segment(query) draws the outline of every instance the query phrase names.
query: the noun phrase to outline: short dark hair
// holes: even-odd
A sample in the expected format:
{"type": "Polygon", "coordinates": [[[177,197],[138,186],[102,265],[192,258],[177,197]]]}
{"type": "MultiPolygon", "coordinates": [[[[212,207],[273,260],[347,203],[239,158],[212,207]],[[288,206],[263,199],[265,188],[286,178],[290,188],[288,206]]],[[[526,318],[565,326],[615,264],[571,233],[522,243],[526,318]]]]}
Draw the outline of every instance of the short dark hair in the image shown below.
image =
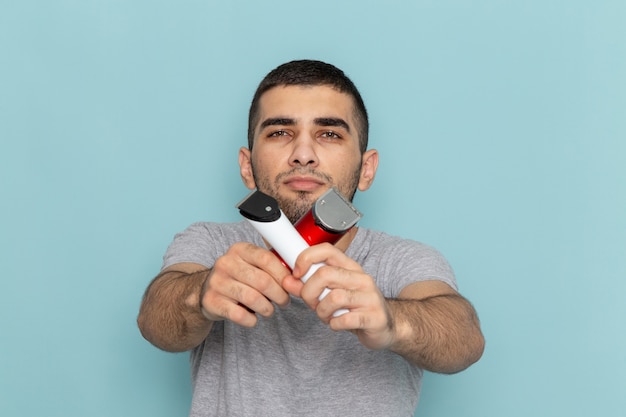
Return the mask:
{"type": "Polygon", "coordinates": [[[248,125],[248,146],[251,150],[254,140],[255,128],[259,120],[259,102],[262,95],[269,90],[278,86],[329,86],[352,97],[354,103],[355,117],[361,154],[367,150],[369,125],[367,111],[361,96],[353,82],[345,75],[343,71],[332,65],[324,62],[313,60],[295,60],[279,66],[266,75],[257,88],[250,107],[248,125]]]}

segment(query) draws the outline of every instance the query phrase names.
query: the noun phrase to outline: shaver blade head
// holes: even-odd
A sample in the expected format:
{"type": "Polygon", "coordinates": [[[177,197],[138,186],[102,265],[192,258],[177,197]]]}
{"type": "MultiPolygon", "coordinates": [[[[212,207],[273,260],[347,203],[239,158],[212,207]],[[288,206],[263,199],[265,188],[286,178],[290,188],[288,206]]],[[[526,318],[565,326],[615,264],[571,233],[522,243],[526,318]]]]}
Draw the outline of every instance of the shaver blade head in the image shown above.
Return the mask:
{"type": "Polygon", "coordinates": [[[312,209],[316,224],[328,231],[334,233],[342,233],[348,230],[356,224],[363,216],[334,186],[317,199],[312,209]]]}

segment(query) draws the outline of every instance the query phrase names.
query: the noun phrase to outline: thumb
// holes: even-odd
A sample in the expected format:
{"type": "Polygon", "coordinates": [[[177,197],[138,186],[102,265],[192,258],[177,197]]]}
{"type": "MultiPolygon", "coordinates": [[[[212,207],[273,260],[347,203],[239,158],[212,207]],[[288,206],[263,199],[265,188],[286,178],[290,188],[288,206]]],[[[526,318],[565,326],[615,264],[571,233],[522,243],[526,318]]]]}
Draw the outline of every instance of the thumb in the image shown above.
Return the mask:
{"type": "Polygon", "coordinates": [[[288,275],[282,280],[282,285],[283,289],[293,296],[301,298],[301,292],[304,285],[301,280],[297,279],[292,275],[288,275]]]}

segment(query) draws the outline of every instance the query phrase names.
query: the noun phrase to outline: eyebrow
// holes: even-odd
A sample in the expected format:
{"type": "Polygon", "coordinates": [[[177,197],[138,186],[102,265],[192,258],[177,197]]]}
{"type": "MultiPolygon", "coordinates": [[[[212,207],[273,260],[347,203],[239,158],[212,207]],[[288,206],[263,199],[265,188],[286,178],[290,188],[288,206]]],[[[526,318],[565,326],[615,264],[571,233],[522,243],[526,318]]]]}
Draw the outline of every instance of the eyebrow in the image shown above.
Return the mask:
{"type": "MultiPolygon", "coordinates": [[[[328,117],[322,117],[314,119],[314,124],[318,126],[331,127],[340,127],[344,129],[348,132],[350,132],[350,127],[348,123],[344,120],[340,118],[328,117]]],[[[296,125],[296,120],[291,118],[283,117],[278,117],[274,118],[270,118],[266,119],[261,123],[260,128],[263,129],[269,126],[292,126],[296,125]]]]}
{"type": "Polygon", "coordinates": [[[296,124],[295,120],[291,118],[277,117],[279,118],[270,118],[266,119],[261,123],[260,127],[261,129],[265,128],[269,126],[292,126],[296,124]]]}
{"type": "Polygon", "coordinates": [[[344,129],[350,134],[350,127],[346,121],[340,118],[324,117],[314,119],[314,123],[319,126],[340,127],[344,129]]]}

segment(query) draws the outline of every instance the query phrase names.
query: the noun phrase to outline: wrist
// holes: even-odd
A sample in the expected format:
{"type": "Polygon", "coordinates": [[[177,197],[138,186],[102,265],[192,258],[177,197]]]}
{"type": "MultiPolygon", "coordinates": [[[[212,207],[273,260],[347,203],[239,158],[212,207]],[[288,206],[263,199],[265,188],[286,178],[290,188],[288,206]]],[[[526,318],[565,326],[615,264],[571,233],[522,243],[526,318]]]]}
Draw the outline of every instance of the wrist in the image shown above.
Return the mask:
{"type": "Polygon", "coordinates": [[[209,278],[211,274],[211,270],[207,270],[201,274],[198,287],[198,291],[195,292],[195,299],[190,301],[195,307],[195,311],[200,314],[202,318],[210,322],[215,321],[215,319],[204,307],[203,303],[204,297],[207,291],[208,287],[209,278]]]}
{"type": "Polygon", "coordinates": [[[412,344],[415,339],[413,332],[413,329],[408,320],[406,319],[404,311],[407,308],[405,300],[390,299],[386,299],[386,303],[388,311],[391,335],[389,344],[387,349],[400,353],[406,349],[407,343],[412,344]]]}

